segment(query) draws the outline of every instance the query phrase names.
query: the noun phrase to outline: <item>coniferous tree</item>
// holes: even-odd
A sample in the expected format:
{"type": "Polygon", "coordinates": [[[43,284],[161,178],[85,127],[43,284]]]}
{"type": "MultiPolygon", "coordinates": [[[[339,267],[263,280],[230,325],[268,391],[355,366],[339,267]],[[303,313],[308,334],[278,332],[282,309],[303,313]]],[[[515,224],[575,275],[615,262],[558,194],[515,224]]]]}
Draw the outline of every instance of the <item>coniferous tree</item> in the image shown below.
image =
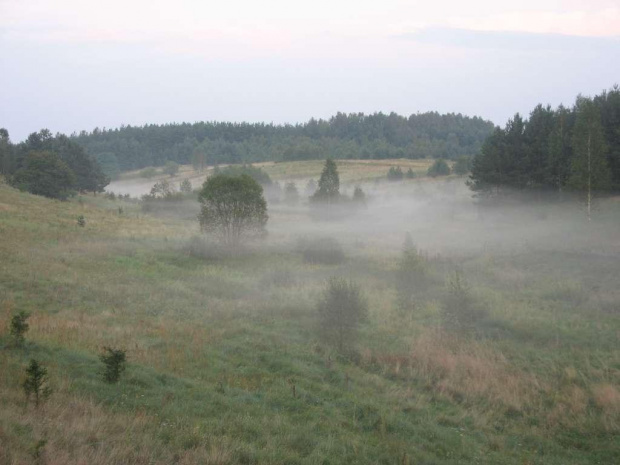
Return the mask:
{"type": "Polygon", "coordinates": [[[318,183],[318,188],[312,197],[312,200],[317,203],[323,203],[329,206],[337,202],[340,196],[339,189],[340,184],[338,170],[335,162],[331,159],[327,159],[326,161],[318,183]]]}

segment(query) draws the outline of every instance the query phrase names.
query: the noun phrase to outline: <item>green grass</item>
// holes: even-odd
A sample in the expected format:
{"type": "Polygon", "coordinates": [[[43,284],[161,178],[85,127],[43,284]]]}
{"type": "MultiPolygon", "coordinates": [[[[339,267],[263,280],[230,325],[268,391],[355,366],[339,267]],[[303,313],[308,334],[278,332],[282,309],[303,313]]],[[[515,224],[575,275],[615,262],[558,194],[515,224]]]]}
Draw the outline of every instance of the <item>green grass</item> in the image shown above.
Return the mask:
{"type": "MultiPolygon", "coordinates": [[[[360,252],[347,242],[347,261],[339,265],[308,265],[294,247],[272,243],[226,259],[203,260],[188,255],[185,245],[198,230],[191,221],[144,216],[135,205],[123,203],[126,214],[118,215],[118,203],[90,196],[64,203],[31,196],[0,185],[0,422],[0,463],[30,463],[36,442],[46,440],[43,452],[48,463],[240,463],[581,464],[616,463],[620,457],[620,352],[618,345],[620,314],[603,304],[615,301],[618,267],[615,258],[540,251],[518,254],[467,254],[458,258],[429,260],[430,281],[413,311],[398,309],[395,279],[398,257],[373,246],[360,252]],[[349,276],[361,285],[369,300],[370,314],[352,354],[340,355],[317,339],[315,303],[327,276],[349,276]],[[488,306],[489,316],[474,339],[441,332],[440,303],[445,290],[442,282],[457,262],[462,268],[478,298],[488,306]],[[55,393],[39,411],[26,405],[20,386],[24,368],[32,356],[48,367],[55,393]],[[104,345],[127,348],[129,366],[119,385],[103,382],[98,354],[104,345]],[[26,347],[12,348],[7,335],[9,317],[18,309],[32,312],[26,347]],[[75,225],[79,213],[86,217],[86,228],[75,225]],[[281,281],[282,271],[292,279],[281,281]]],[[[288,218],[275,212],[273,221],[280,225],[288,218]]]]}

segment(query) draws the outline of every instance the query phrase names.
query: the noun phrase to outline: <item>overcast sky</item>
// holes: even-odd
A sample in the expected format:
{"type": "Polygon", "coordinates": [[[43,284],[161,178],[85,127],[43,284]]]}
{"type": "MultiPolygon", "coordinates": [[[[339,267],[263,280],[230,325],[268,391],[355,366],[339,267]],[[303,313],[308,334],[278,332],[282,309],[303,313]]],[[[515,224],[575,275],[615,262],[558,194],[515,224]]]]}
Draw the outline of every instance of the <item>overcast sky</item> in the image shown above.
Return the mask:
{"type": "Polygon", "coordinates": [[[620,82],[620,0],[560,1],[543,0],[512,2],[492,0],[447,1],[363,0],[237,0],[203,1],[177,0],[0,0],[0,127],[6,127],[15,142],[42,128],[67,133],[97,127],[206,120],[299,122],[340,112],[394,112],[405,114],[428,111],[453,112],[480,116],[502,125],[514,112],[528,113],[536,103],[571,104],[578,92],[589,96],[620,82]]]}

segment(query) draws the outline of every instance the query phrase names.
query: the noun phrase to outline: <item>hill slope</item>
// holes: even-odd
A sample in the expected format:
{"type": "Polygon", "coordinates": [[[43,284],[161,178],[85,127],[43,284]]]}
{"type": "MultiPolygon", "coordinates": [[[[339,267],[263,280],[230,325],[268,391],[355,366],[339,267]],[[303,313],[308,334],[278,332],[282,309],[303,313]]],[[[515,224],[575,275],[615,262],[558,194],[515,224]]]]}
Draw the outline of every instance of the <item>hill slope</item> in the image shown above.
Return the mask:
{"type": "MultiPolygon", "coordinates": [[[[341,235],[348,259],[340,265],[307,264],[283,239],[234,257],[219,259],[191,252],[187,245],[197,229],[195,222],[144,216],[134,204],[84,197],[63,203],[25,194],[0,184],[0,385],[0,463],[30,463],[38,453],[48,464],[291,463],[565,464],[614,463],[620,455],[619,353],[617,347],[618,314],[598,309],[602,298],[590,300],[577,282],[607,269],[609,281],[599,280],[600,292],[613,292],[615,259],[600,257],[595,262],[557,253],[521,255],[475,255],[460,262],[471,281],[492,306],[493,321],[482,340],[462,339],[438,330],[443,282],[452,262],[429,258],[430,283],[414,311],[399,308],[393,282],[399,261],[377,247],[362,248],[359,236],[341,235]],[[329,275],[346,275],[360,283],[369,300],[370,316],[355,351],[341,356],[316,339],[316,299],[329,275]],[[49,370],[54,394],[38,411],[25,404],[20,385],[28,359],[37,357],[49,370]],[[103,345],[128,349],[129,369],[117,386],[102,382],[97,355],[103,345]],[[11,315],[19,309],[33,312],[25,348],[11,348],[6,333],[11,315]],[[76,226],[77,215],[85,215],[86,227],[76,226]]],[[[274,231],[300,219],[305,212],[271,211],[274,231]]]]}

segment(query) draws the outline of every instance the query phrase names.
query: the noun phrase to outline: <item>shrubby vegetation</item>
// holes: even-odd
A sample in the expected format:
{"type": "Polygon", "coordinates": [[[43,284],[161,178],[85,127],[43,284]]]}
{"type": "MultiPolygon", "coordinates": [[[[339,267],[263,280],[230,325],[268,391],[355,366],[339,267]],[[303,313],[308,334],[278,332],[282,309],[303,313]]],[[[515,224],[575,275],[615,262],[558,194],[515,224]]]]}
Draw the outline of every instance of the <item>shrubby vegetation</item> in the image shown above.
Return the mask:
{"type": "Polygon", "coordinates": [[[317,308],[319,315],[319,333],[322,339],[335,346],[341,351],[348,349],[355,340],[358,327],[367,317],[367,304],[358,285],[342,278],[333,277],[328,280],[326,287],[318,303],[317,308]]]}
{"type": "Polygon", "coordinates": [[[28,401],[32,395],[35,400],[35,407],[39,407],[40,403],[48,399],[52,392],[51,388],[49,385],[47,369],[40,364],[36,359],[31,359],[29,365],[26,370],[26,378],[23,382],[22,386],[28,401]]]}
{"type": "Polygon", "coordinates": [[[399,181],[403,179],[404,178],[404,174],[401,168],[397,166],[398,167],[390,167],[387,174],[387,179],[390,181],[399,181]]]}
{"type": "Polygon", "coordinates": [[[126,368],[126,351],[122,349],[116,349],[109,347],[104,347],[103,352],[99,357],[104,366],[103,377],[106,382],[112,384],[116,383],[119,381],[122,374],[126,368]]]}
{"type": "Polygon", "coordinates": [[[442,159],[438,159],[429,168],[427,174],[432,177],[445,176],[450,175],[451,171],[449,166],[446,161],[442,159]]]}
{"type": "Polygon", "coordinates": [[[30,315],[29,313],[24,311],[20,311],[11,318],[10,329],[10,335],[13,341],[16,346],[22,346],[25,341],[25,334],[29,329],[29,325],[27,321],[30,315]]]}

